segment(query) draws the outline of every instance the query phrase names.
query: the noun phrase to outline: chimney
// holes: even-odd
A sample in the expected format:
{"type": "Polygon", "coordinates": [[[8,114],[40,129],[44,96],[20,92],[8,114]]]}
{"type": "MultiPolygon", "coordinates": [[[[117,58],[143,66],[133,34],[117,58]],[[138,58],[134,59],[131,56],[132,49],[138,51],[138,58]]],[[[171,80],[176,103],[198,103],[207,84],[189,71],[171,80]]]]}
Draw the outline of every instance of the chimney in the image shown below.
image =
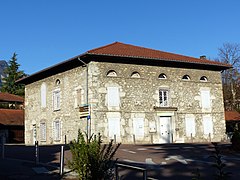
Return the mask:
{"type": "Polygon", "coordinates": [[[200,56],[200,59],[206,60],[206,56],[205,55],[201,55],[203,56],[200,56]]]}

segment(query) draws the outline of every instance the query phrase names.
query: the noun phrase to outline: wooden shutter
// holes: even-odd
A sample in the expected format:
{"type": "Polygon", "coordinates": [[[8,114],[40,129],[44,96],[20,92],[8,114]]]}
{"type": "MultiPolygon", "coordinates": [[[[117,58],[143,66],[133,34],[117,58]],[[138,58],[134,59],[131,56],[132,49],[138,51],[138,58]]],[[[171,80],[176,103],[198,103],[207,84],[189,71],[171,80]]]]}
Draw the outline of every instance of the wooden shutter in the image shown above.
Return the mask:
{"type": "Polygon", "coordinates": [[[136,137],[143,137],[144,135],[144,118],[134,118],[133,121],[133,132],[136,137]]]}
{"type": "Polygon", "coordinates": [[[204,133],[205,135],[209,135],[209,132],[212,136],[213,132],[213,124],[212,117],[207,116],[203,116],[203,125],[204,133]]]}
{"type": "Polygon", "coordinates": [[[108,120],[109,136],[110,139],[114,139],[114,135],[117,135],[115,136],[120,137],[120,118],[109,118],[108,120]]]}
{"type": "Polygon", "coordinates": [[[203,90],[202,89],[201,94],[202,108],[210,108],[210,91],[208,90],[203,90]]]}
{"type": "Polygon", "coordinates": [[[107,90],[108,106],[119,106],[120,102],[119,92],[119,88],[117,87],[108,87],[107,90]]]}
{"type": "Polygon", "coordinates": [[[186,119],[185,117],[185,122],[186,136],[191,137],[191,133],[193,137],[194,135],[195,137],[196,132],[195,125],[195,118],[191,117],[192,118],[187,117],[186,119]]]}

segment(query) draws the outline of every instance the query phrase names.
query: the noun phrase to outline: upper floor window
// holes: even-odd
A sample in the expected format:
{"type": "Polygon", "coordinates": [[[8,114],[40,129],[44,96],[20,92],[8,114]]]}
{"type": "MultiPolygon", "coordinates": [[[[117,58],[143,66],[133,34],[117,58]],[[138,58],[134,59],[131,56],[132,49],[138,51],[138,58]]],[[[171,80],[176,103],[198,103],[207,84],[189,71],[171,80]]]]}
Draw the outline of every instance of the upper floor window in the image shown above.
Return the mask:
{"type": "Polygon", "coordinates": [[[60,89],[57,89],[53,91],[53,110],[60,110],[60,89]]]}
{"type": "Polygon", "coordinates": [[[58,78],[55,82],[55,86],[56,84],[57,86],[61,84],[59,83],[61,83],[59,79],[58,78]]]}
{"type": "Polygon", "coordinates": [[[117,77],[117,75],[116,71],[112,70],[111,70],[107,72],[107,76],[110,77],[117,77]]]}
{"type": "Polygon", "coordinates": [[[167,76],[163,73],[162,73],[157,77],[160,79],[167,79],[167,76]]]}
{"type": "Polygon", "coordinates": [[[208,80],[206,76],[202,76],[200,79],[200,81],[207,82],[208,80]]]}
{"type": "Polygon", "coordinates": [[[210,91],[208,90],[201,90],[201,100],[202,108],[210,108],[211,106],[210,91]]]}
{"type": "Polygon", "coordinates": [[[140,74],[137,72],[133,72],[131,75],[132,78],[140,78],[140,74]]]}
{"type": "Polygon", "coordinates": [[[159,97],[160,107],[168,107],[169,105],[169,90],[164,89],[160,89],[159,92],[159,97]]]}
{"type": "Polygon", "coordinates": [[[46,84],[44,83],[42,83],[41,88],[41,107],[45,108],[46,106],[46,84]]]}
{"type": "Polygon", "coordinates": [[[108,87],[107,90],[107,102],[108,106],[115,106],[115,107],[119,106],[120,102],[119,89],[118,87],[108,87]]]}
{"type": "Polygon", "coordinates": [[[188,75],[184,75],[182,78],[182,80],[190,80],[190,76],[188,75]]]}

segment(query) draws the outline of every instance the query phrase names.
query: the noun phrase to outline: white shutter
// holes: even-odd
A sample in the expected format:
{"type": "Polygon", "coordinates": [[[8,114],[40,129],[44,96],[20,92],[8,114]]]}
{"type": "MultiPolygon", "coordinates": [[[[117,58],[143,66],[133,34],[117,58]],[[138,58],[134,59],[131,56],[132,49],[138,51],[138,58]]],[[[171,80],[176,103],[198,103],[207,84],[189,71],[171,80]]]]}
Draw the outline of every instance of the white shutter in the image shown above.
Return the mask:
{"type": "Polygon", "coordinates": [[[107,94],[108,106],[119,106],[120,102],[119,92],[119,88],[117,87],[108,87],[107,90],[107,94]]]}
{"type": "Polygon", "coordinates": [[[201,90],[201,94],[202,108],[210,108],[210,91],[208,90],[201,90]]]}
{"type": "Polygon", "coordinates": [[[60,90],[55,90],[53,93],[53,109],[55,110],[59,110],[60,108],[60,90]]]}
{"type": "Polygon", "coordinates": [[[208,116],[203,116],[203,125],[204,133],[205,135],[209,135],[209,132],[212,136],[213,132],[213,124],[212,117],[208,116]]]}
{"type": "Polygon", "coordinates": [[[59,140],[61,139],[61,131],[60,122],[61,121],[57,120],[55,121],[54,122],[54,140],[58,141],[59,140]]]}
{"type": "Polygon", "coordinates": [[[114,139],[114,135],[117,135],[115,136],[120,137],[120,118],[109,118],[108,120],[109,136],[110,139],[114,139]]]}
{"type": "Polygon", "coordinates": [[[44,82],[41,86],[41,107],[44,107],[42,108],[46,107],[46,85],[44,82]]]}
{"type": "Polygon", "coordinates": [[[46,141],[46,123],[40,123],[40,137],[41,141],[46,141]]]}
{"type": "Polygon", "coordinates": [[[195,120],[192,116],[192,118],[187,117],[186,119],[185,117],[185,124],[186,128],[185,126],[186,132],[186,136],[191,137],[191,133],[193,137],[194,135],[195,137],[196,132],[195,125],[195,120]]]}
{"type": "Polygon", "coordinates": [[[144,119],[142,118],[134,118],[133,121],[133,132],[136,138],[137,137],[143,137],[144,135],[144,119]]]}

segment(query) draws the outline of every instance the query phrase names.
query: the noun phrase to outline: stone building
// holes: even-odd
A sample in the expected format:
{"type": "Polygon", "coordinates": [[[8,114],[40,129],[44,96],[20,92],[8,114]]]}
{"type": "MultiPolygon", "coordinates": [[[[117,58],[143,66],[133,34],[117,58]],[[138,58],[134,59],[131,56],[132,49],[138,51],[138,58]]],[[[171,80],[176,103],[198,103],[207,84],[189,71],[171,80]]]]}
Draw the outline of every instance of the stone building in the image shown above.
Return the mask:
{"type": "Polygon", "coordinates": [[[68,142],[77,137],[78,128],[90,134],[100,132],[105,142],[114,139],[118,142],[127,143],[166,143],[220,141],[225,137],[225,126],[221,76],[221,71],[230,68],[230,65],[207,60],[205,57],[195,58],[116,42],[99,48],[94,49],[36,73],[19,81],[25,84],[25,144],[32,144],[36,139],[42,144],[54,144],[68,142]]]}

